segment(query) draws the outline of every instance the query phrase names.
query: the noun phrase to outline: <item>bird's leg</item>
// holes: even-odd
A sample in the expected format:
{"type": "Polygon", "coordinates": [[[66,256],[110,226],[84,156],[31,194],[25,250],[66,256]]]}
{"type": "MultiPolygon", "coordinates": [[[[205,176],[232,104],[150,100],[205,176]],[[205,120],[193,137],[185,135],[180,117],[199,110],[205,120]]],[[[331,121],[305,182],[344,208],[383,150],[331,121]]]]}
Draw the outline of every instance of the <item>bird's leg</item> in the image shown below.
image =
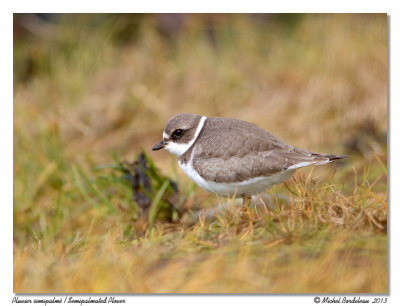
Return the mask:
{"type": "Polygon", "coordinates": [[[250,205],[252,201],[252,197],[247,195],[241,195],[243,200],[243,205],[242,210],[247,212],[248,218],[249,226],[246,231],[242,236],[241,239],[244,239],[249,233],[252,237],[253,233],[253,225],[252,214],[251,210],[250,205]]]}
{"type": "Polygon", "coordinates": [[[245,208],[247,212],[249,210],[252,199],[252,197],[251,196],[243,195],[242,194],[243,203],[242,203],[244,208],[245,208]]]}
{"type": "Polygon", "coordinates": [[[246,211],[249,219],[249,222],[252,228],[252,212],[250,206],[252,201],[252,197],[247,195],[242,195],[243,203],[243,207],[246,211]]]}

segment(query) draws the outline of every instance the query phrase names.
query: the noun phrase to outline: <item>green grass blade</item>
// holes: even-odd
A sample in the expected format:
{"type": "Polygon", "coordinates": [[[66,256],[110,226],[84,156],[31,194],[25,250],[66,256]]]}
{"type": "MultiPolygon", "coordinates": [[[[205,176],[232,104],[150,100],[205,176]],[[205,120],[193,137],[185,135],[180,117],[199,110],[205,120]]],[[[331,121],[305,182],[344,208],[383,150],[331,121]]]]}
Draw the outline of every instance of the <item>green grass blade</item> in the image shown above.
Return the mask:
{"type": "Polygon", "coordinates": [[[156,195],[150,208],[149,215],[149,226],[152,227],[154,223],[154,221],[156,217],[157,210],[160,203],[160,201],[167,188],[169,184],[169,180],[165,180],[161,187],[158,191],[156,195]]]}
{"type": "Polygon", "coordinates": [[[89,196],[83,184],[81,176],[76,166],[73,166],[72,169],[73,176],[76,184],[82,195],[86,201],[90,203],[93,207],[100,211],[104,211],[103,210],[100,205],[89,196]]]}

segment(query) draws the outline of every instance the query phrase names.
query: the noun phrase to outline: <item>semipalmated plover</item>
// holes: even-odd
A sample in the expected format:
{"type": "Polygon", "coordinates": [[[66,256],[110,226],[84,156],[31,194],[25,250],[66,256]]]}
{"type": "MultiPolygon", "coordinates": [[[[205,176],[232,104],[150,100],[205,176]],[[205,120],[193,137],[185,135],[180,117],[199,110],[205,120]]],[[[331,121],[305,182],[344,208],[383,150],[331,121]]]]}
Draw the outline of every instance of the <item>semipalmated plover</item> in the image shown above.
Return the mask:
{"type": "Polygon", "coordinates": [[[251,197],[287,180],[295,173],[296,169],[311,165],[322,165],[345,157],[346,156],[321,154],[311,152],[291,146],[287,144],[270,133],[254,124],[236,119],[220,117],[209,117],[193,114],[178,114],[169,119],[165,126],[162,140],[151,149],[158,150],[165,147],[169,152],[177,156],[180,167],[192,180],[205,190],[222,196],[231,197],[235,195],[241,195],[244,201],[251,199],[251,197]]]}

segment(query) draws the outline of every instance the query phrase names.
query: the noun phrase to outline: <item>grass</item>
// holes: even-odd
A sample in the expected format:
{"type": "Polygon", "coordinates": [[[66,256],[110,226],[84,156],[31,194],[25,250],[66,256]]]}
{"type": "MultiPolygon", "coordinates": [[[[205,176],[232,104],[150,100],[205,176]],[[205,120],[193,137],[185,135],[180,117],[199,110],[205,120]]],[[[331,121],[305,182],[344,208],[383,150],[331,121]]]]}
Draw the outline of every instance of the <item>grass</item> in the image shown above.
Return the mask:
{"type": "Polygon", "coordinates": [[[153,15],[63,15],[45,22],[30,15],[14,15],[14,292],[95,293],[161,292],[356,293],[387,293],[387,83],[386,14],[286,15],[265,16],[233,15],[197,15],[175,18],[153,15]],[[235,199],[220,199],[197,188],[177,167],[177,161],[165,152],[151,152],[150,148],[160,139],[164,123],[171,115],[182,111],[239,118],[256,123],[293,145],[321,153],[347,154],[349,159],[332,164],[298,171],[293,179],[270,190],[254,208],[251,218],[243,214],[235,199]],[[132,163],[143,150],[147,164],[132,163]]]}

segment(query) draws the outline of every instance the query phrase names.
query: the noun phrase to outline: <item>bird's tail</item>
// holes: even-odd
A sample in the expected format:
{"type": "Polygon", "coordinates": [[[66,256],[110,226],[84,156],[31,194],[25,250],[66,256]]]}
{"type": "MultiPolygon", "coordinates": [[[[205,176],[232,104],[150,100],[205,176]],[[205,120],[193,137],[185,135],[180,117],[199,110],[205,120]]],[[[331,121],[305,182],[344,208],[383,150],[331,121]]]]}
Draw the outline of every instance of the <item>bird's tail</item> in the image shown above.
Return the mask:
{"type": "Polygon", "coordinates": [[[316,162],[315,164],[324,164],[336,161],[337,160],[344,159],[348,157],[344,155],[325,154],[313,153],[312,152],[312,156],[315,158],[316,162]]]}

